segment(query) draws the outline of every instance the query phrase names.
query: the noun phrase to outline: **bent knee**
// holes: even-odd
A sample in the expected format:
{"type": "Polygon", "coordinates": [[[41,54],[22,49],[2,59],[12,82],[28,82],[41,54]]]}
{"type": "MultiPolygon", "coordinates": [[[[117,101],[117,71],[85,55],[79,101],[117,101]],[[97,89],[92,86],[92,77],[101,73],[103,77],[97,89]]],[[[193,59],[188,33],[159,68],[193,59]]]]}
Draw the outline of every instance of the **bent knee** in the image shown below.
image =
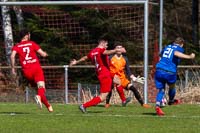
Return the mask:
{"type": "Polygon", "coordinates": [[[37,87],[40,88],[45,88],[45,84],[44,81],[40,81],[38,82],[37,83],[37,87]]]}

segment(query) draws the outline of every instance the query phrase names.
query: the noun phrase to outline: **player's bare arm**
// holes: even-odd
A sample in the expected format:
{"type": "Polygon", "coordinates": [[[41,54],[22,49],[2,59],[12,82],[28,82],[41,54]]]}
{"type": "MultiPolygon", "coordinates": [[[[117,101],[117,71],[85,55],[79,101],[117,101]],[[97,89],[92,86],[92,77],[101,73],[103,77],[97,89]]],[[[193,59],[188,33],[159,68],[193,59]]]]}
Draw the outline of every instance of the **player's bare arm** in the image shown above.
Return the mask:
{"type": "Polygon", "coordinates": [[[181,53],[181,52],[176,51],[175,50],[174,55],[180,58],[189,59],[194,59],[195,58],[195,54],[193,53],[192,53],[189,55],[181,53]]]}
{"type": "Polygon", "coordinates": [[[48,55],[46,52],[41,49],[40,48],[37,52],[43,57],[47,57],[48,55]]]}
{"type": "Polygon", "coordinates": [[[84,61],[85,61],[89,58],[86,56],[81,57],[79,60],[74,59],[71,61],[69,66],[72,66],[84,61]]]}
{"type": "Polygon", "coordinates": [[[15,66],[15,61],[16,51],[12,51],[10,58],[11,62],[11,66],[12,74],[16,75],[15,66]]]}
{"type": "Polygon", "coordinates": [[[126,53],[126,52],[125,48],[121,47],[123,48],[110,50],[106,50],[102,53],[105,55],[109,55],[117,53],[117,52],[126,53]]]}

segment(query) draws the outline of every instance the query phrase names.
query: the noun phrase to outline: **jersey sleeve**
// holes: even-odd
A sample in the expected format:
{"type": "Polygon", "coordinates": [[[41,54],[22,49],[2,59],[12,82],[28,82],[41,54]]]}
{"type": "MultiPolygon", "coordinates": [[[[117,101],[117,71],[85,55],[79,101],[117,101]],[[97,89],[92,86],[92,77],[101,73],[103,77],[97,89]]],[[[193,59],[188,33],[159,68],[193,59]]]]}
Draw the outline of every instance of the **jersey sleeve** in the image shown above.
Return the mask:
{"type": "Polygon", "coordinates": [[[178,51],[182,53],[184,53],[184,48],[180,47],[177,47],[177,51],[178,51]]]}
{"type": "Polygon", "coordinates": [[[100,54],[101,54],[107,49],[103,48],[102,48],[99,50],[100,54]]]}
{"type": "Polygon", "coordinates": [[[33,42],[31,42],[35,51],[39,50],[40,48],[40,46],[36,43],[32,41],[33,42]]]}
{"type": "Polygon", "coordinates": [[[126,63],[125,68],[127,76],[130,78],[131,74],[132,74],[129,66],[129,62],[127,56],[123,56],[124,60],[125,58],[126,63]]]}
{"type": "Polygon", "coordinates": [[[18,50],[15,44],[12,48],[12,51],[14,51],[18,52],[18,50]]]}

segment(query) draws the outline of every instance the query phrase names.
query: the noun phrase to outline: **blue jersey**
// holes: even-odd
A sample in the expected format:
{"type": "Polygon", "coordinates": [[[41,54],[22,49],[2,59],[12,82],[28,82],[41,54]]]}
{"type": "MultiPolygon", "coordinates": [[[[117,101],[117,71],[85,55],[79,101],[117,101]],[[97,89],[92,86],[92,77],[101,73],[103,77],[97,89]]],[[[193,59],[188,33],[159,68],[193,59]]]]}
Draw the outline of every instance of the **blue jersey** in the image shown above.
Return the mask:
{"type": "Polygon", "coordinates": [[[177,44],[173,43],[168,45],[161,51],[161,57],[160,61],[156,64],[156,69],[161,69],[169,72],[176,73],[177,71],[177,66],[180,62],[180,58],[176,57],[174,54],[175,51],[178,51],[182,53],[184,52],[184,49],[177,44]]]}

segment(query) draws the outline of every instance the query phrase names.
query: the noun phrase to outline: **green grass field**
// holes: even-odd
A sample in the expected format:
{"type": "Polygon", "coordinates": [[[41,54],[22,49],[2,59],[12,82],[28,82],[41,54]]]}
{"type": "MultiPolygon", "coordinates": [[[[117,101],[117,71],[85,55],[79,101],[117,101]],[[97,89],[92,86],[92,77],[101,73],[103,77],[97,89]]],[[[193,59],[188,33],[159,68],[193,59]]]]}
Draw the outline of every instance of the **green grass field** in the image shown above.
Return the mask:
{"type": "Polygon", "coordinates": [[[41,110],[38,109],[36,104],[0,103],[0,133],[200,133],[200,105],[192,105],[184,104],[173,106],[168,106],[162,109],[167,114],[162,117],[156,116],[154,108],[146,109],[136,104],[130,104],[126,107],[122,107],[119,105],[113,105],[108,109],[106,109],[101,105],[95,107],[91,107],[87,109],[88,113],[86,114],[81,113],[78,109],[78,105],[53,104],[54,112],[50,113],[44,108],[41,110]]]}

